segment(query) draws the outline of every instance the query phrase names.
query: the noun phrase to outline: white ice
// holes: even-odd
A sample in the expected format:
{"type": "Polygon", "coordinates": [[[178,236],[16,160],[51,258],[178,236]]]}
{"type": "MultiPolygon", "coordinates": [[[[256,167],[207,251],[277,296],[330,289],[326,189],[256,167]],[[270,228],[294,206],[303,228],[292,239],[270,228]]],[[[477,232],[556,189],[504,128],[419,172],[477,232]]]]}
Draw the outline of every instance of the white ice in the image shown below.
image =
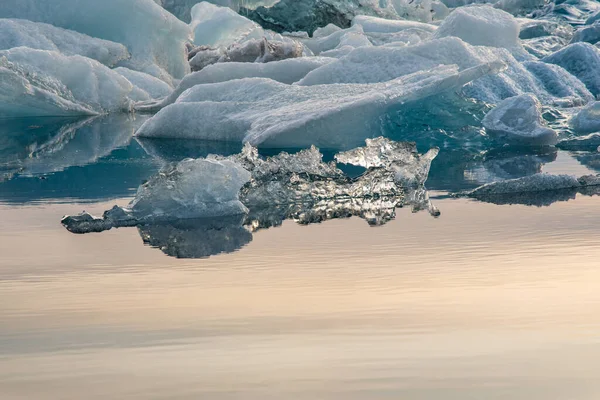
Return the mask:
{"type": "Polygon", "coordinates": [[[175,102],[182,93],[196,85],[224,82],[237,79],[256,77],[267,78],[283,83],[290,84],[298,81],[311,71],[328,63],[334,60],[330,58],[320,57],[305,57],[267,63],[222,63],[208,66],[200,71],[187,75],[179,84],[172,94],[162,101],[158,103],[136,104],[135,108],[144,111],[150,111],[157,110],[175,102]]]}
{"type": "Polygon", "coordinates": [[[557,134],[553,129],[549,128],[543,119],[541,112],[541,105],[535,97],[529,94],[526,94],[506,99],[499,103],[496,107],[486,114],[482,122],[488,134],[504,142],[531,145],[551,145],[557,143],[557,134]]]}
{"type": "Polygon", "coordinates": [[[570,45],[542,59],[543,62],[559,65],[575,76],[586,85],[592,94],[596,96],[600,95],[600,49],[587,43],[578,42],[570,45]]]}
{"type": "Polygon", "coordinates": [[[385,83],[302,86],[282,84],[268,79],[252,78],[213,84],[197,85],[180,96],[176,103],[164,108],[138,130],[137,135],[145,137],[163,137],[192,138],[229,141],[243,141],[266,147],[303,147],[314,145],[324,148],[350,148],[383,129],[386,114],[408,103],[452,89],[457,88],[484,75],[496,72],[502,66],[492,62],[459,72],[456,66],[445,66],[411,74],[385,83]]]}
{"type": "Polygon", "coordinates": [[[116,111],[129,111],[131,101],[128,97],[134,86],[123,76],[94,60],[80,56],[66,56],[56,52],[19,47],[9,50],[0,51],[0,99],[0,117],[86,115],[116,111]]]}
{"type": "Polygon", "coordinates": [[[94,37],[124,44],[132,55],[131,59],[119,65],[148,73],[170,83],[173,78],[180,79],[189,71],[185,50],[185,42],[190,38],[190,29],[187,25],[165,10],[153,0],[80,0],[76,2],[72,0],[1,0],[0,5],[0,16],[7,18],[17,18],[46,23],[72,30],[94,37]]]}
{"type": "Polygon", "coordinates": [[[363,47],[356,49],[346,56],[308,73],[306,77],[299,81],[298,85],[318,85],[336,83],[372,83],[388,81],[414,72],[427,70],[439,65],[458,65],[461,70],[485,63],[500,61],[506,64],[507,68],[505,72],[480,79],[464,88],[463,92],[470,97],[490,103],[496,103],[506,98],[526,93],[533,93],[544,103],[557,103],[562,101],[556,94],[556,88],[562,88],[561,96],[566,96],[571,104],[585,104],[591,97],[590,92],[564,69],[554,69],[549,73],[550,67],[539,66],[533,73],[525,67],[528,63],[523,64],[517,61],[507,49],[479,46],[471,46],[458,38],[448,37],[441,39],[427,41],[416,45],[404,47],[363,47]]]}
{"type": "Polygon", "coordinates": [[[488,6],[478,6],[467,6],[456,9],[444,20],[434,34],[434,38],[441,38],[451,36],[458,37],[469,44],[504,48],[509,49],[518,49],[519,45],[518,41],[520,28],[517,20],[511,15],[501,10],[488,6]]]}
{"type": "Polygon", "coordinates": [[[600,132],[600,102],[592,102],[580,110],[576,115],[571,118],[570,123],[571,128],[577,133],[581,134],[585,134],[595,132],[600,132]]]}
{"type": "Polygon", "coordinates": [[[17,47],[27,47],[35,49],[58,51],[66,55],[79,55],[94,59],[107,66],[112,67],[121,61],[127,60],[130,56],[126,47],[122,44],[90,37],[90,36],[66,29],[55,27],[49,24],[33,22],[21,19],[8,19],[0,18],[0,50],[5,50],[17,47]]]}
{"type": "Polygon", "coordinates": [[[226,47],[244,40],[251,39],[261,39],[264,35],[264,31],[258,24],[240,15],[228,7],[221,7],[205,1],[197,4],[192,8],[191,13],[192,21],[190,26],[194,33],[194,44],[199,46],[203,45],[215,47],[221,46],[226,47]]]}

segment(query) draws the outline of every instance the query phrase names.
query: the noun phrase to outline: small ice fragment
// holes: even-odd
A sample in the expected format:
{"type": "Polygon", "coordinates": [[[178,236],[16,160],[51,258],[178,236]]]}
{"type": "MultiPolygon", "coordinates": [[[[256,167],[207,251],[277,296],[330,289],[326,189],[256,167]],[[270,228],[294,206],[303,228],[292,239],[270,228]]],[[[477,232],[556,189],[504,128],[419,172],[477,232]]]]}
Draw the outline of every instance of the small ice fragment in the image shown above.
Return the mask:
{"type": "Polygon", "coordinates": [[[525,94],[505,99],[500,103],[485,116],[482,122],[488,133],[493,136],[502,140],[524,144],[547,145],[557,143],[557,133],[552,129],[546,126],[541,113],[541,105],[535,97],[529,94],[525,94]]]}

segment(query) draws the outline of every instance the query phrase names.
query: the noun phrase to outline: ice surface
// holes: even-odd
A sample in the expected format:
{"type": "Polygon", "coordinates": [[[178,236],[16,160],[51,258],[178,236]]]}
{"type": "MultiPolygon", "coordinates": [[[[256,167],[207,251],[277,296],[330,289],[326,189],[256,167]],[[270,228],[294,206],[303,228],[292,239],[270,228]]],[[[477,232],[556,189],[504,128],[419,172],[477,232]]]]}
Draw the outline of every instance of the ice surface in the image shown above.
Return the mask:
{"type": "Polygon", "coordinates": [[[572,42],[585,42],[589,43],[594,44],[600,41],[600,21],[596,21],[593,25],[587,26],[581,28],[576,31],[572,38],[572,42]]]}
{"type": "Polygon", "coordinates": [[[141,127],[137,134],[142,137],[192,138],[231,141],[243,141],[267,147],[306,147],[313,144],[325,148],[350,148],[384,128],[386,114],[407,104],[463,85],[484,75],[497,72],[501,65],[490,63],[458,72],[456,66],[444,66],[412,74],[387,82],[376,84],[356,84],[307,86],[287,85],[267,79],[251,78],[214,84],[196,85],[178,98],[177,102],[163,109],[141,127]]]}
{"type": "Polygon", "coordinates": [[[578,192],[587,195],[594,195],[599,193],[600,175],[589,175],[578,178],[570,175],[554,175],[542,173],[536,174],[516,179],[495,182],[484,185],[468,193],[468,196],[478,200],[498,204],[520,204],[540,206],[547,206],[558,201],[567,201],[574,198],[578,192]]]}
{"type": "Polygon", "coordinates": [[[336,31],[326,36],[316,38],[302,39],[301,40],[313,53],[318,55],[323,52],[340,48],[346,45],[353,47],[370,46],[372,45],[366,36],[361,25],[356,25],[350,28],[336,31]]]}
{"type": "Polygon", "coordinates": [[[505,48],[510,49],[518,48],[519,44],[518,40],[520,28],[516,19],[511,15],[501,10],[488,6],[466,6],[454,10],[442,23],[434,34],[434,38],[441,38],[451,36],[458,37],[470,44],[505,48]]]}
{"type": "Polygon", "coordinates": [[[413,21],[407,20],[392,20],[370,16],[360,15],[354,18],[351,25],[360,25],[365,33],[395,33],[410,29],[418,29],[434,33],[437,28],[435,25],[413,21]]]}
{"type": "Polygon", "coordinates": [[[574,43],[542,59],[542,61],[558,65],[562,67],[583,82],[593,95],[600,95],[600,49],[589,44],[581,43],[574,43]]]}
{"type": "Polygon", "coordinates": [[[574,28],[567,24],[554,21],[530,19],[522,18],[517,20],[520,25],[519,39],[530,39],[548,36],[556,36],[570,40],[574,33],[574,28]]]}
{"type": "Polygon", "coordinates": [[[530,94],[525,94],[503,100],[492,110],[486,115],[482,122],[488,134],[493,136],[500,140],[508,142],[515,142],[520,144],[541,145],[549,145],[557,143],[557,134],[553,129],[549,128],[543,119],[541,111],[542,107],[538,100],[530,94]]]}
{"type": "Polygon", "coordinates": [[[581,186],[581,184],[577,177],[569,175],[554,175],[543,173],[540,173],[520,178],[490,183],[482,186],[470,192],[468,196],[477,198],[481,197],[528,192],[539,192],[553,190],[557,190],[577,188],[581,186]]]}
{"type": "Polygon", "coordinates": [[[522,44],[526,51],[532,55],[538,58],[543,58],[550,55],[555,52],[563,48],[568,45],[568,40],[558,36],[543,36],[535,38],[522,40],[522,44]]]}
{"type": "Polygon", "coordinates": [[[43,23],[38,23],[20,19],[8,19],[0,18],[0,50],[5,50],[16,47],[27,47],[35,49],[58,51],[66,55],[81,55],[95,60],[110,67],[130,57],[126,47],[122,44],[100,39],[94,38],[84,34],[43,23]]]}
{"type": "Polygon", "coordinates": [[[228,160],[188,159],[175,164],[168,165],[146,183],[139,188],[135,198],[128,207],[137,220],[149,218],[160,219],[164,217],[175,218],[214,217],[219,216],[245,213],[246,209],[238,199],[238,194],[242,186],[250,180],[250,173],[241,166],[228,160]]]}
{"type": "Polygon", "coordinates": [[[592,102],[579,111],[570,121],[570,125],[572,129],[576,132],[581,134],[585,134],[595,132],[600,132],[600,102],[592,102]]]}
{"type": "Polygon", "coordinates": [[[134,86],[142,91],[140,100],[155,99],[160,99],[165,97],[172,93],[173,89],[163,81],[146,73],[136,71],[123,67],[119,67],[113,70],[128,79],[134,86]]]}
{"type": "Polygon", "coordinates": [[[143,111],[155,111],[175,102],[182,93],[196,85],[224,82],[232,80],[253,77],[268,78],[282,83],[291,84],[301,79],[309,72],[332,61],[330,58],[318,57],[312,57],[308,58],[301,58],[272,62],[264,64],[260,63],[222,63],[208,66],[200,71],[187,75],[180,83],[173,93],[160,103],[154,103],[140,104],[136,105],[136,109],[143,111]]]}
{"type": "Polygon", "coordinates": [[[185,43],[190,35],[189,27],[151,0],[80,0],[75,4],[70,0],[1,0],[0,5],[0,16],[7,18],[18,18],[47,23],[60,27],[73,30],[94,37],[124,44],[133,58],[120,65],[136,70],[148,73],[169,82],[172,78],[181,79],[189,70],[185,52],[185,43]]]}
{"type": "Polygon", "coordinates": [[[315,85],[335,83],[371,83],[388,81],[418,71],[424,71],[442,64],[449,65],[458,65],[460,70],[491,62],[504,62],[507,67],[506,71],[493,76],[484,77],[466,86],[462,91],[466,96],[489,103],[496,103],[506,98],[526,93],[532,93],[545,104],[563,103],[584,104],[592,97],[580,82],[563,69],[554,69],[539,67],[535,68],[535,74],[527,68],[528,63],[520,63],[505,49],[469,45],[458,38],[448,37],[405,47],[364,47],[356,49],[346,56],[308,73],[306,77],[299,81],[298,85],[315,85]],[[556,84],[562,91],[559,98],[553,88],[556,84]]]}
{"type": "Polygon", "coordinates": [[[129,96],[134,86],[123,76],[94,60],[79,56],[65,56],[56,52],[19,47],[8,50],[0,51],[0,90],[0,117],[88,115],[116,111],[129,110],[131,103],[129,96]]]}
{"type": "Polygon", "coordinates": [[[199,46],[203,45],[217,47],[222,46],[226,47],[246,39],[261,39],[264,35],[264,31],[260,26],[227,7],[221,7],[204,1],[198,3],[192,8],[191,13],[192,20],[190,26],[194,33],[194,43],[199,46]]]}

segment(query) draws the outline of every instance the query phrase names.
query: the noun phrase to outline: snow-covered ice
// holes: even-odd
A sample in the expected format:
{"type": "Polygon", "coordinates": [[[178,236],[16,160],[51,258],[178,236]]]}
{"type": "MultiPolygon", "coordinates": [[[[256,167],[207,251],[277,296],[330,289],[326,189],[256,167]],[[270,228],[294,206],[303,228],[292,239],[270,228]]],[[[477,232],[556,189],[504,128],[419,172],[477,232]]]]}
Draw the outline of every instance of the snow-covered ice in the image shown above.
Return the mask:
{"type": "Polygon", "coordinates": [[[0,5],[0,16],[7,18],[16,18],[45,23],[86,34],[90,36],[123,44],[131,54],[131,59],[120,65],[136,70],[148,73],[169,82],[174,78],[181,79],[189,70],[185,52],[185,43],[190,36],[190,29],[187,25],[165,10],[153,0],[80,0],[75,4],[70,0],[1,0],[0,5]]]}
{"type": "Polygon", "coordinates": [[[592,102],[580,110],[577,114],[572,117],[570,121],[570,125],[574,131],[580,134],[585,134],[595,132],[600,132],[600,102],[592,102]]]}
{"type": "Polygon", "coordinates": [[[35,49],[56,51],[66,55],[79,55],[93,59],[109,67],[113,67],[121,61],[129,59],[130,55],[126,47],[122,44],[96,38],[70,30],[56,27],[52,25],[19,19],[10,19],[0,18],[0,50],[6,50],[16,47],[26,47],[35,49]]]}
{"type": "Polygon", "coordinates": [[[136,135],[144,137],[190,138],[249,142],[254,145],[270,147],[305,147],[313,144],[323,148],[350,148],[377,132],[381,132],[386,113],[409,103],[452,89],[458,88],[473,80],[498,71],[503,65],[496,63],[488,63],[459,72],[455,66],[445,66],[404,76],[390,81],[377,84],[318,85],[312,86],[287,85],[267,79],[251,78],[214,84],[196,85],[181,95],[175,103],[163,109],[140,128],[136,135]]]}

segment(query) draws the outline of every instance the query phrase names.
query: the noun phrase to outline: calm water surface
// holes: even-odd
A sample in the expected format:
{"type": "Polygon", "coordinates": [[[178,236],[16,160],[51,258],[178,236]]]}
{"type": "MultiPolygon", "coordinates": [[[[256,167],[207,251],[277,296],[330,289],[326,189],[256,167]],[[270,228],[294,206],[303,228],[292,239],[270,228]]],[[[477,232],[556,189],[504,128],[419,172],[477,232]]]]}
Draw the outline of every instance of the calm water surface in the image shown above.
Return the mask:
{"type": "MultiPolygon", "coordinates": [[[[71,235],[59,223],[62,216],[84,210],[98,214],[115,204],[125,205],[143,180],[155,173],[167,156],[183,157],[187,151],[206,152],[206,148],[161,151],[161,146],[111,136],[101,129],[91,144],[93,129],[82,137],[80,132],[44,153],[41,161],[27,157],[33,143],[4,144],[25,149],[23,158],[4,159],[5,179],[0,188],[0,399],[461,399],[594,400],[600,398],[600,248],[597,237],[600,220],[600,197],[581,196],[544,207],[497,205],[447,197],[447,191],[477,186],[492,175],[523,175],[532,169],[579,174],[591,173],[597,165],[595,153],[549,152],[530,154],[511,153],[482,159],[443,149],[429,180],[430,195],[442,214],[439,218],[399,208],[395,221],[374,229],[357,217],[304,226],[286,220],[281,227],[254,232],[238,251],[200,259],[177,259],[144,244],[137,228],[120,228],[99,234],[71,235]],[[501,165],[512,158],[520,160],[516,171],[501,165]]],[[[183,237],[190,246],[201,246],[203,238],[193,234],[183,237]]],[[[47,141],[35,139],[35,152],[47,141]]]]}

